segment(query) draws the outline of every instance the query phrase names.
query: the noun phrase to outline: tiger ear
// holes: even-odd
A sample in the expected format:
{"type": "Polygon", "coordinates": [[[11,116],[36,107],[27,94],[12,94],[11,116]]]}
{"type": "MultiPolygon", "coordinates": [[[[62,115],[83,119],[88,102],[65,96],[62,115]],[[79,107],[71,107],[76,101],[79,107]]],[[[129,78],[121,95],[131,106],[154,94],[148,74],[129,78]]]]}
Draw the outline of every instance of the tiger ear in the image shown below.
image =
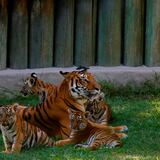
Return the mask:
{"type": "Polygon", "coordinates": [[[90,115],[90,112],[88,111],[85,112],[85,116],[87,119],[90,115]]]}
{"type": "Polygon", "coordinates": [[[37,78],[37,74],[33,72],[32,74],[31,72],[31,77],[35,78],[36,80],[37,78]]]}
{"type": "Polygon", "coordinates": [[[78,70],[85,71],[89,69],[89,67],[81,66],[77,67],[76,70],[78,70]]]}
{"type": "Polygon", "coordinates": [[[59,72],[64,78],[68,78],[70,72],[66,72],[60,71],[59,72]]]}
{"type": "Polygon", "coordinates": [[[76,112],[74,110],[69,107],[68,109],[68,113],[71,113],[76,112]]]}
{"type": "Polygon", "coordinates": [[[13,105],[13,109],[16,113],[18,110],[19,103],[18,105],[18,103],[14,103],[13,105]]]}
{"type": "Polygon", "coordinates": [[[69,108],[67,109],[69,114],[71,114],[71,110],[69,108]]]}

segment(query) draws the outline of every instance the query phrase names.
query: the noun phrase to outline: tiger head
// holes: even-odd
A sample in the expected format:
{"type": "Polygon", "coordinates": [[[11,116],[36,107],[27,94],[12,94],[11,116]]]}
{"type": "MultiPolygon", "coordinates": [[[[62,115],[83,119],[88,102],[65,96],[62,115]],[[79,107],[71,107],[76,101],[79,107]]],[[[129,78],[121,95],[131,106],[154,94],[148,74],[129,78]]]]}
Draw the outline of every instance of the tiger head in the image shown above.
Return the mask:
{"type": "Polygon", "coordinates": [[[88,99],[92,100],[93,99],[102,92],[100,91],[101,87],[99,83],[94,79],[94,76],[85,69],[80,71],[64,72],[60,71],[60,74],[62,74],[67,82],[69,91],[71,96],[76,99],[88,99]]]}
{"type": "Polygon", "coordinates": [[[2,105],[0,108],[0,124],[3,126],[9,126],[9,125],[14,123],[15,122],[17,109],[18,104],[13,104],[15,105],[2,105]]]}
{"type": "Polygon", "coordinates": [[[76,111],[70,108],[71,109],[68,109],[70,121],[70,128],[75,131],[81,131],[85,129],[87,127],[88,121],[87,117],[88,117],[89,112],[86,112],[76,111]]]}
{"type": "Polygon", "coordinates": [[[38,93],[39,89],[36,84],[38,80],[37,75],[36,73],[31,73],[31,75],[24,80],[24,84],[21,91],[20,92],[25,96],[27,96],[29,94],[37,93],[38,95],[37,91],[38,93]]]}

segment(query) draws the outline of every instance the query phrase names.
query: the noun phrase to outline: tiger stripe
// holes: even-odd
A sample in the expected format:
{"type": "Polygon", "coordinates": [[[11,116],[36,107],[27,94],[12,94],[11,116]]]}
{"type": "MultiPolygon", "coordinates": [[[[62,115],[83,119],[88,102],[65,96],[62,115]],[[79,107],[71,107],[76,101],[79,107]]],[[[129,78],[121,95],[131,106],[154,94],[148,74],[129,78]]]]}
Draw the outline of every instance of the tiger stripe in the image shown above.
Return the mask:
{"type": "Polygon", "coordinates": [[[0,108],[0,115],[1,113],[0,120],[0,124],[3,137],[3,139],[5,147],[5,151],[2,152],[5,153],[16,153],[20,152],[22,148],[27,149],[29,149],[33,147],[42,145],[43,146],[53,146],[54,144],[53,140],[51,138],[50,139],[46,133],[37,127],[30,124],[23,120],[19,113],[20,111],[21,113],[21,109],[27,109],[17,104],[12,104],[14,105],[5,105],[1,107],[0,108]]]}

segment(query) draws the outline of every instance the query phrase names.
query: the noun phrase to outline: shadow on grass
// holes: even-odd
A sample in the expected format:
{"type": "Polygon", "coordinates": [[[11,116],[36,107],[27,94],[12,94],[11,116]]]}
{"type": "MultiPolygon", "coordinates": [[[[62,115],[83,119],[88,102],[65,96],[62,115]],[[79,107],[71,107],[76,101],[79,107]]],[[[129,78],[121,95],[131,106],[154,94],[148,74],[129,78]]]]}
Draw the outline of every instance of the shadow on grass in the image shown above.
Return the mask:
{"type": "Polygon", "coordinates": [[[128,134],[129,138],[125,141],[125,145],[122,147],[121,151],[130,155],[138,155],[151,156],[160,155],[159,151],[160,151],[160,120],[160,108],[158,104],[160,104],[160,100],[156,98],[148,99],[132,98],[130,99],[121,97],[117,97],[115,98],[107,99],[107,101],[111,104],[113,112],[113,117],[115,117],[115,119],[110,123],[113,125],[119,125],[123,124],[127,125],[129,129],[128,134]]]}
{"type": "MultiPolygon", "coordinates": [[[[17,155],[6,155],[0,154],[0,159],[3,160],[22,160],[20,159],[27,160],[70,160],[101,160],[99,159],[106,160],[133,159],[157,159],[157,157],[160,157],[160,137],[160,100],[157,98],[152,98],[148,99],[138,98],[113,97],[111,98],[106,98],[106,100],[111,106],[113,113],[114,120],[110,124],[114,126],[119,125],[127,125],[129,129],[128,133],[128,138],[123,141],[124,145],[120,148],[110,149],[102,148],[96,151],[89,151],[85,149],[76,149],[71,145],[63,147],[41,148],[35,148],[28,150],[23,150],[21,154],[17,155]]],[[[5,99],[0,99],[0,105],[2,102],[6,104],[16,102],[27,105],[30,104],[35,104],[39,101],[31,97],[27,98],[19,97],[18,98],[9,100],[5,99]]],[[[2,138],[0,138],[0,151],[5,147],[2,142],[2,138]]]]}

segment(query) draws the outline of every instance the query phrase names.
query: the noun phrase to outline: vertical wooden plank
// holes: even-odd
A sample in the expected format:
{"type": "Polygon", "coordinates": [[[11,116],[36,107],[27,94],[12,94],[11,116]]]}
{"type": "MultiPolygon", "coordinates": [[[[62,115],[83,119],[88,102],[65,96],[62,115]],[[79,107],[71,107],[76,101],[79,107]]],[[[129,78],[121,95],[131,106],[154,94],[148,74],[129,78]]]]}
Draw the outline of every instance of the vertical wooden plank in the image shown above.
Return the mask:
{"type": "Polygon", "coordinates": [[[30,31],[29,36],[30,34],[29,43],[29,66],[30,68],[47,67],[51,67],[53,62],[53,22],[54,18],[53,15],[54,5],[54,1],[52,0],[33,0],[30,7],[31,7],[30,24],[30,31]]]}
{"type": "Polygon", "coordinates": [[[89,66],[94,64],[95,55],[93,53],[93,21],[92,17],[93,5],[93,1],[91,0],[77,0],[76,3],[76,7],[75,12],[76,10],[75,16],[76,14],[75,21],[76,21],[75,26],[76,24],[75,33],[75,65],[80,65],[89,66]]]}
{"type": "Polygon", "coordinates": [[[6,67],[7,51],[7,26],[8,20],[7,22],[8,17],[7,6],[7,2],[8,4],[7,0],[0,0],[0,69],[5,69],[6,67]]]}
{"type": "Polygon", "coordinates": [[[28,1],[26,0],[13,0],[12,3],[12,7],[11,17],[9,41],[9,55],[10,55],[9,59],[10,67],[13,68],[19,68],[17,69],[27,68],[28,54],[28,38],[27,40],[28,36],[28,1]]]}
{"type": "Polygon", "coordinates": [[[54,60],[55,66],[69,66],[73,65],[73,37],[74,29],[73,31],[74,23],[74,0],[55,0],[55,37],[55,41],[54,60]]]}
{"type": "Polygon", "coordinates": [[[92,13],[92,21],[93,25],[91,26],[93,26],[92,33],[92,65],[96,65],[97,63],[97,55],[96,57],[97,51],[97,4],[98,4],[97,0],[93,0],[93,5],[92,10],[93,8],[92,13]]]}
{"type": "Polygon", "coordinates": [[[142,65],[143,63],[143,55],[144,37],[144,0],[126,0],[125,3],[125,20],[124,45],[124,64],[130,66],[135,66],[142,65]]]}
{"type": "Polygon", "coordinates": [[[120,65],[121,49],[121,7],[122,1],[120,0],[99,0],[98,14],[98,25],[99,23],[98,30],[98,65],[109,66],[111,66],[120,65]]]}
{"type": "Polygon", "coordinates": [[[160,66],[160,16],[160,1],[158,0],[147,0],[146,9],[146,33],[145,50],[145,64],[148,66],[160,66]]]}

